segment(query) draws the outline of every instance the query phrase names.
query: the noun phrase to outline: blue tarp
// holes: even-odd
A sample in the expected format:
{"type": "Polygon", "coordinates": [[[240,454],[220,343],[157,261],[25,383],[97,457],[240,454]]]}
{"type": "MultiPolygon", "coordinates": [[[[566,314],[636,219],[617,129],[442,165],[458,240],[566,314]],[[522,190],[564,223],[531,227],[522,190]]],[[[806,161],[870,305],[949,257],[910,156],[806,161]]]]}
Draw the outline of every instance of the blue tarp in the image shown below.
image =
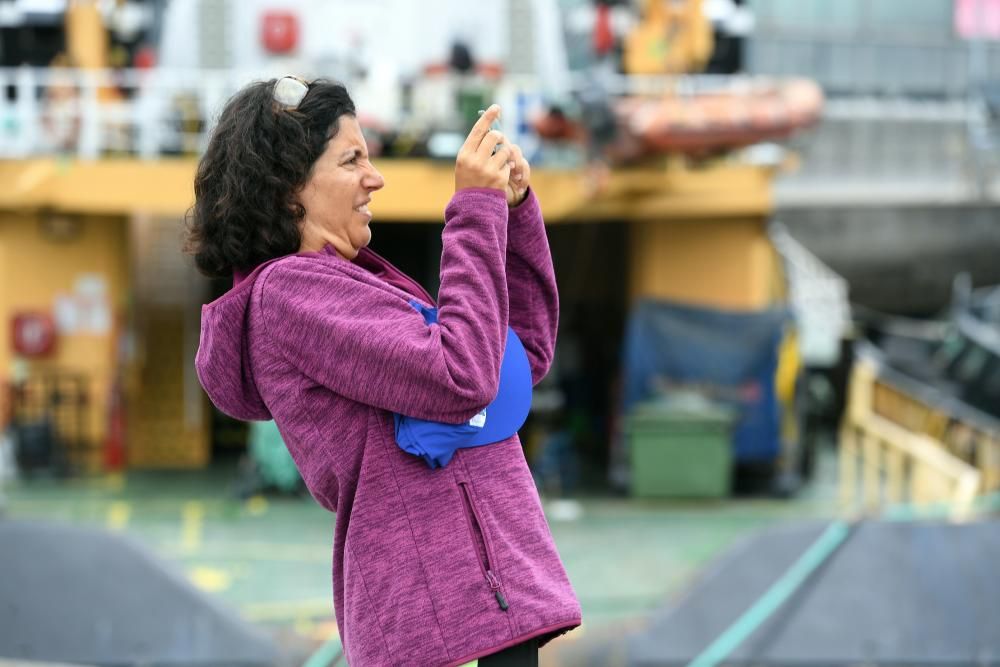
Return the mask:
{"type": "Polygon", "coordinates": [[[777,457],[780,450],[780,414],[775,388],[775,377],[780,343],[786,323],[790,321],[790,313],[785,307],[751,312],[729,312],[659,301],[640,300],[629,317],[625,335],[624,353],[623,414],[628,414],[637,403],[674,392],[696,392],[735,408],[739,417],[733,434],[733,452],[736,462],[769,461],[777,457]]]}

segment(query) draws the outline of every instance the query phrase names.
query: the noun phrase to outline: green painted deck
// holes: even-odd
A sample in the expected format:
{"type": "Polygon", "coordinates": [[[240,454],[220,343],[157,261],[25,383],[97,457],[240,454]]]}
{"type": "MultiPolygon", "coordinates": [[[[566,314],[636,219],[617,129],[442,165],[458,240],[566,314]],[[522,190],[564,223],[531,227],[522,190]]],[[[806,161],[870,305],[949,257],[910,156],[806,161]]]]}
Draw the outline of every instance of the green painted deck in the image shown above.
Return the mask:
{"type": "MultiPolygon", "coordinates": [[[[334,517],[309,498],[270,496],[239,500],[235,493],[235,470],[227,468],[195,473],[131,473],[126,476],[67,481],[41,478],[6,485],[6,513],[14,518],[54,520],[124,532],[146,544],[184,573],[198,586],[238,609],[244,617],[269,629],[289,652],[289,664],[295,664],[337,631],[333,621],[330,562],[334,517]]],[[[681,592],[707,563],[736,541],[763,527],[787,520],[835,516],[834,489],[836,463],[830,450],[821,457],[816,480],[794,500],[744,499],[690,503],[597,497],[579,499],[580,517],[561,520],[558,506],[545,501],[553,534],[584,609],[584,626],[542,651],[543,665],[573,664],[565,658],[595,639],[641,621],[645,613],[681,592]]]]}

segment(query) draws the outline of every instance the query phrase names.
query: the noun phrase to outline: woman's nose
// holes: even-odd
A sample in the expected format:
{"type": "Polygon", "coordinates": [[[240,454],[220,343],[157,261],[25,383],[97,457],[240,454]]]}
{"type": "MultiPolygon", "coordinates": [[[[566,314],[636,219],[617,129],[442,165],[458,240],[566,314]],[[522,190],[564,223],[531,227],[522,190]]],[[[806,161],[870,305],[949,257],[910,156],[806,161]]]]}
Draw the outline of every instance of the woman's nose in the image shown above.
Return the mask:
{"type": "Polygon", "coordinates": [[[363,183],[366,188],[373,191],[381,189],[385,184],[384,178],[378,170],[372,164],[366,175],[363,183]]]}

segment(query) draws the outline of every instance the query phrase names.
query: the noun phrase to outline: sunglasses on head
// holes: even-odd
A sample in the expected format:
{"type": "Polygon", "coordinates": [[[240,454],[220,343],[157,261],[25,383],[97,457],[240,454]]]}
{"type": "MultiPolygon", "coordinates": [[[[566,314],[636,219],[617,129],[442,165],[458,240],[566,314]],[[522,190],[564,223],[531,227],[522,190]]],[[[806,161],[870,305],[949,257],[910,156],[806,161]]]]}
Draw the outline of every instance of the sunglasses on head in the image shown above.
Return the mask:
{"type": "Polygon", "coordinates": [[[293,75],[286,75],[275,82],[273,90],[273,99],[280,106],[282,110],[294,110],[299,106],[306,95],[309,91],[309,84],[301,78],[293,75]]]}

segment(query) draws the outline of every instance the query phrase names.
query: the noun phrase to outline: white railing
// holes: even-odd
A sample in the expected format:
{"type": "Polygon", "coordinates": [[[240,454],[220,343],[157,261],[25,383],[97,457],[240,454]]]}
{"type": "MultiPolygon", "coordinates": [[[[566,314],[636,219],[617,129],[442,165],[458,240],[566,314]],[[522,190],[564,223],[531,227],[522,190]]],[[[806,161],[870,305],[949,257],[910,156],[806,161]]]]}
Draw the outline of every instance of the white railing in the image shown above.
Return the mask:
{"type": "MultiPolygon", "coordinates": [[[[0,69],[0,142],[0,159],[23,158],[41,155],[64,154],[87,160],[113,154],[152,159],[167,155],[197,154],[205,147],[208,133],[226,99],[247,82],[284,74],[280,72],[221,70],[81,70],[24,67],[0,69]]],[[[571,76],[566,82],[567,90],[542,90],[539,81],[531,77],[505,77],[497,82],[445,76],[428,77],[417,81],[413,88],[410,118],[401,118],[399,93],[388,90],[389,86],[362,81],[346,82],[363,114],[380,116],[390,126],[418,124],[428,129],[448,130],[455,127],[456,98],[462,89],[486,91],[504,106],[504,132],[516,142],[531,142],[528,120],[544,100],[574,104],[573,90],[589,94],[598,90],[612,97],[624,95],[691,95],[720,90],[747,91],[771,81],[763,77],[699,75],[627,77],[605,72],[571,76]]]]}
{"type": "Polygon", "coordinates": [[[827,204],[834,206],[863,203],[971,203],[997,200],[1000,195],[1000,141],[997,124],[985,102],[977,99],[925,100],[906,98],[851,97],[827,99],[822,120],[816,131],[804,135],[793,143],[801,155],[801,168],[779,180],[777,194],[781,206],[827,204]]]}
{"type": "MultiPolygon", "coordinates": [[[[284,71],[198,70],[159,69],[147,70],[87,70],[21,67],[0,69],[0,160],[59,154],[88,160],[116,154],[151,160],[170,155],[198,155],[206,145],[208,135],[227,98],[248,82],[283,75],[284,71]]],[[[487,101],[497,101],[504,107],[503,127],[506,135],[519,143],[531,141],[528,120],[545,99],[568,99],[570,92],[542,91],[537,78],[508,76],[499,81],[437,74],[418,80],[411,91],[411,111],[403,117],[398,89],[380,82],[345,81],[361,113],[389,126],[444,131],[461,129],[456,101],[463,93],[485,93],[487,101]]],[[[655,78],[650,76],[634,80],[615,76],[602,79],[603,89],[613,94],[675,91],[694,92],[725,85],[726,77],[655,78]]],[[[567,84],[574,86],[593,86],[593,79],[581,77],[567,84]]],[[[317,72],[298,72],[307,77],[322,76],[317,72]]]]}
{"type": "Polygon", "coordinates": [[[789,301],[799,327],[799,342],[803,360],[809,367],[831,367],[840,360],[841,341],[850,328],[851,316],[847,281],[835,272],[793,237],[784,224],[774,220],[769,229],[769,234],[775,248],[782,258],[789,289],[789,301]]]}
{"type": "Polygon", "coordinates": [[[125,154],[149,158],[172,154],[197,153],[202,149],[209,121],[219,110],[224,100],[244,81],[234,73],[221,71],[137,70],[75,70],[48,68],[2,68],[0,72],[0,87],[7,92],[0,100],[0,158],[21,158],[54,153],[70,154],[83,159],[92,159],[108,154],[125,154]]]}
{"type": "MultiPolygon", "coordinates": [[[[209,131],[226,99],[247,82],[281,73],[228,70],[75,70],[44,68],[0,68],[0,160],[59,154],[88,160],[116,154],[151,160],[173,155],[197,155],[204,149],[209,131]]],[[[828,190],[831,201],[844,201],[843,191],[860,200],[872,188],[876,199],[886,187],[903,197],[970,200],[988,193],[1000,198],[997,130],[987,108],[980,101],[919,101],[906,98],[828,99],[819,128],[794,141],[801,147],[803,169],[779,183],[779,200],[811,202],[828,190]]],[[[768,78],[739,76],[626,77],[605,73],[575,76],[566,81],[569,91],[542,91],[536,79],[515,76],[488,82],[443,77],[420,79],[414,86],[408,117],[403,117],[398,93],[377,82],[347,82],[361,113],[378,116],[387,126],[432,129],[460,129],[454,118],[459,91],[481,89],[504,106],[504,131],[530,153],[534,139],[527,120],[543,101],[572,102],[574,90],[585,94],[599,88],[609,95],[692,95],[715,90],[746,91],[768,83],[768,78]]]]}
{"type": "MultiPolygon", "coordinates": [[[[248,82],[278,76],[283,72],[220,70],[80,70],[24,67],[0,69],[0,159],[25,158],[42,155],[63,154],[86,160],[111,155],[123,155],[151,159],[174,155],[195,155],[204,149],[208,135],[227,98],[248,82]]],[[[525,126],[525,115],[534,109],[525,105],[524,100],[541,99],[536,81],[509,78],[497,84],[440,77],[421,82],[416,112],[423,116],[420,120],[440,129],[454,120],[456,92],[464,85],[486,88],[505,107],[504,128],[508,136],[516,137],[525,126]]],[[[347,83],[362,113],[392,122],[398,114],[398,98],[374,93],[364,82],[347,83]]]]}

